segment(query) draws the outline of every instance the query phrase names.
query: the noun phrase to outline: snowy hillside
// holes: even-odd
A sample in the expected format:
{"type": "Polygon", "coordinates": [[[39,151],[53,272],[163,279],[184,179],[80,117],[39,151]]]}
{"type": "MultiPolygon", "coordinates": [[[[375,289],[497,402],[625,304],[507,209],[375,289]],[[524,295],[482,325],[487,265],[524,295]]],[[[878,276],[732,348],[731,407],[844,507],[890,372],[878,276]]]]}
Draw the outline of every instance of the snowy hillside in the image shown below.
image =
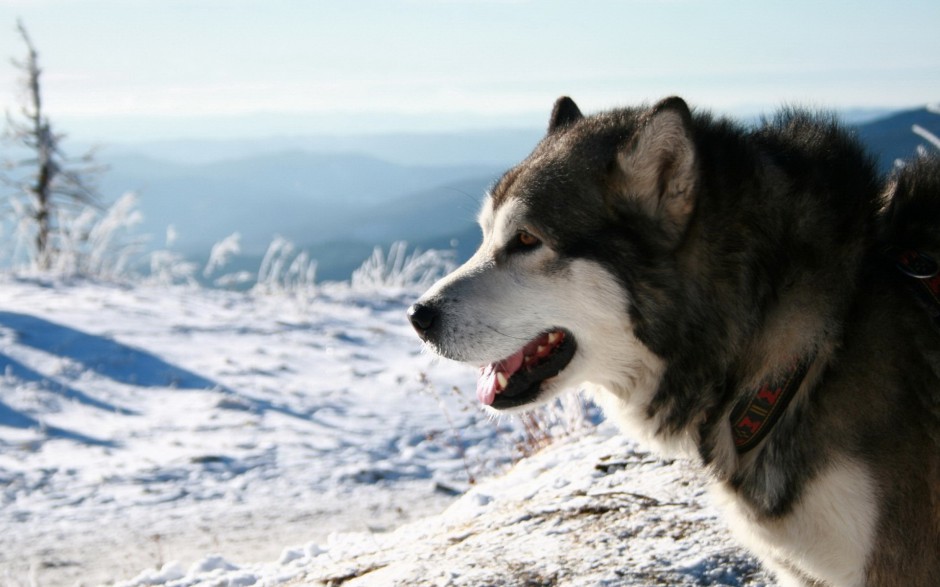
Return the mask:
{"type": "Polygon", "coordinates": [[[565,586],[652,586],[688,587],[718,585],[740,587],[769,586],[769,579],[754,561],[732,544],[704,498],[703,482],[681,464],[661,461],[641,452],[607,426],[586,435],[561,441],[519,464],[509,474],[481,483],[439,516],[411,523],[392,533],[337,533],[324,542],[313,542],[285,549],[277,560],[266,564],[239,564],[211,555],[185,569],[176,563],[143,573],[119,586],[132,587],[160,584],[176,587],[256,585],[496,587],[565,586]]]}
{"type": "Polygon", "coordinates": [[[491,420],[471,402],[474,375],[469,369],[424,355],[402,316],[413,291],[357,292],[344,285],[323,285],[315,297],[305,298],[179,288],[52,282],[4,277],[0,283],[0,495],[0,584],[9,587],[83,585],[185,585],[428,584],[760,585],[765,580],[729,541],[703,496],[703,481],[689,474],[682,463],[664,463],[637,451],[606,428],[562,443],[526,461],[507,477],[500,477],[520,455],[524,428],[517,422],[491,420]],[[417,521],[451,506],[442,517],[417,521]]]}

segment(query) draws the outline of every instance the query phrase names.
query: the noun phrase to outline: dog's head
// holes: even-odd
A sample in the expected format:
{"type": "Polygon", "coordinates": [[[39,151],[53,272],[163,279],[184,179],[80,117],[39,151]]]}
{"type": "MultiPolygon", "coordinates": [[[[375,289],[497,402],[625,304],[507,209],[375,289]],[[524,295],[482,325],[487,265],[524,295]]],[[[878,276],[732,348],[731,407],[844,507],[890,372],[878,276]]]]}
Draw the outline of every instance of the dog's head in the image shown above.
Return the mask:
{"type": "Polygon", "coordinates": [[[417,332],[433,351],[445,357],[476,365],[481,369],[477,392],[481,403],[499,410],[521,409],[550,399],[561,391],[588,382],[610,389],[627,389],[649,377],[656,356],[638,337],[630,265],[651,247],[670,247],[685,229],[693,203],[691,197],[695,175],[695,158],[687,128],[690,115],[685,103],[674,97],[647,110],[623,110],[586,118],[568,97],[556,101],[547,135],[528,158],[499,179],[485,201],[479,218],[484,240],[475,255],[453,273],[439,281],[409,309],[409,317],[417,332]]]}

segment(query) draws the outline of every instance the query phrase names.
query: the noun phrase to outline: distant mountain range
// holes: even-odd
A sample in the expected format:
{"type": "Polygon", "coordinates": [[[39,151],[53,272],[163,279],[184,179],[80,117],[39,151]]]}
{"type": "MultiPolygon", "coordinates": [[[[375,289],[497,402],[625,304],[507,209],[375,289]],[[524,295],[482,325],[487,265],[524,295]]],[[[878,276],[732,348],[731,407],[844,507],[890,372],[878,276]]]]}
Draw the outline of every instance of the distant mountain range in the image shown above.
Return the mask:
{"type": "Polygon", "coordinates": [[[166,162],[139,155],[112,156],[107,161],[110,167],[100,186],[107,195],[128,190],[139,191],[144,233],[162,236],[170,224],[179,236],[176,245],[184,254],[207,254],[213,244],[236,230],[242,234],[242,248],[250,255],[261,255],[276,233],[300,245],[319,245],[332,240],[353,240],[373,244],[413,234],[424,239],[453,231],[457,223],[472,218],[480,196],[499,171],[497,166],[474,165],[417,167],[394,164],[367,155],[314,153],[292,151],[196,165],[166,162]],[[402,201],[402,206],[390,205],[394,201],[402,201]]]}
{"type": "Polygon", "coordinates": [[[936,136],[940,136],[940,114],[931,112],[924,108],[912,110],[901,111],[856,127],[859,136],[877,158],[882,171],[889,172],[894,166],[896,161],[909,159],[914,156],[919,145],[923,145],[925,141],[911,130],[914,125],[918,125],[931,132],[936,136]]]}
{"type": "MultiPolygon", "coordinates": [[[[371,252],[372,248],[403,239],[421,248],[456,248],[460,258],[470,255],[480,239],[474,220],[484,193],[507,167],[523,158],[543,135],[538,129],[441,134],[391,135],[347,137],[309,137],[237,141],[169,141],[132,145],[115,145],[104,149],[98,158],[111,167],[101,183],[102,190],[108,197],[137,190],[145,219],[141,231],[152,236],[152,248],[162,248],[167,226],[172,225],[179,236],[173,248],[196,260],[205,260],[213,244],[237,230],[242,236],[243,255],[234,266],[255,269],[275,234],[287,238],[319,260],[319,280],[345,279],[371,252]]],[[[896,160],[910,158],[924,141],[910,130],[916,123],[940,136],[940,115],[919,109],[896,113],[855,126],[861,139],[869,146],[883,171],[890,171],[896,160]]]]}

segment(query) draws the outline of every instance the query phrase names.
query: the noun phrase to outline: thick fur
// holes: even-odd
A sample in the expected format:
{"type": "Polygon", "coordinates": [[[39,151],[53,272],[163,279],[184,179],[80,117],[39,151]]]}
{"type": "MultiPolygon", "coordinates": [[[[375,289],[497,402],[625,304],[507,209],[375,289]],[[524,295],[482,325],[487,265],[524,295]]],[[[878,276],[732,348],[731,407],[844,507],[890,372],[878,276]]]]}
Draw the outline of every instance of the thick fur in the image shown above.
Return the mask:
{"type": "Polygon", "coordinates": [[[908,281],[883,254],[887,246],[913,247],[940,259],[940,161],[916,161],[885,183],[858,142],[829,117],[790,109],[753,130],[689,109],[681,99],[584,117],[570,98],[555,104],[547,134],[531,155],[497,182],[482,211],[483,245],[470,261],[436,285],[417,303],[435,318],[420,330],[428,345],[446,357],[480,365],[497,361],[548,329],[565,328],[577,342],[577,354],[565,370],[542,386],[540,402],[576,385],[590,389],[607,414],[626,430],[661,449],[689,453],[713,474],[716,492],[740,538],[777,573],[782,585],[875,586],[940,586],[940,333],[910,292],[908,281]],[[793,402],[760,446],[740,456],[733,447],[728,414],[762,382],[781,377],[800,358],[813,362],[793,402]],[[519,248],[518,233],[537,236],[539,246],[519,248]]]}

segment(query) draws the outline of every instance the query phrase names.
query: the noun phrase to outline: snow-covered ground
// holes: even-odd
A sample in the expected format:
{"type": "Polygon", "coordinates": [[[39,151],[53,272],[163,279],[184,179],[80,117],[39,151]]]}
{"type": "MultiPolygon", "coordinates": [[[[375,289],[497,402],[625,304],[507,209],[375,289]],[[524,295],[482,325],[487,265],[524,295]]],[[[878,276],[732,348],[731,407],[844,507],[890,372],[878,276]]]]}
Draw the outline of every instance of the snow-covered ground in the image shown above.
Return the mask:
{"type": "Polygon", "coordinates": [[[0,283],[0,585],[11,587],[77,585],[305,585],[310,584],[551,585],[762,585],[767,580],[729,540],[704,496],[704,482],[681,463],[657,461],[603,427],[562,441],[503,474],[519,459],[523,425],[490,419],[473,404],[474,372],[424,354],[404,319],[404,309],[417,292],[365,292],[328,284],[311,298],[164,287],[52,282],[4,277],[0,283]]]}
{"type": "Polygon", "coordinates": [[[240,565],[212,555],[187,568],[173,564],[141,574],[121,587],[141,587],[155,583],[175,586],[297,585],[497,587],[573,585],[690,587],[708,585],[763,587],[770,581],[753,560],[731,544],[704,497],[703,481],[681,464],[652,458],[606,426],[589,434],[566,438],[516,466],[511,472],[475,486],[443,514],[406,525],[392,533],[337,533],[324,542],[313,542],[285,549],[277,560],[264,564],[240,565]]]}

